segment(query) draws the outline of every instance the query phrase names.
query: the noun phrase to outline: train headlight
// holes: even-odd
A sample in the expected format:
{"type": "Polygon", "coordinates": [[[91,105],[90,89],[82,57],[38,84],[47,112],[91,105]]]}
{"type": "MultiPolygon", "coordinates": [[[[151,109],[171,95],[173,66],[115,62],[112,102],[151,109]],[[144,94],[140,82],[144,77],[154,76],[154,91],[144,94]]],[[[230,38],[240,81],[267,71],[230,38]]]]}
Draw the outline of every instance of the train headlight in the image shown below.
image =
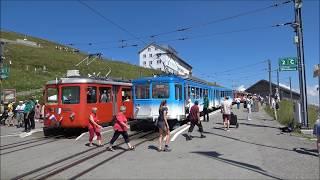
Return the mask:
{"type": "Polygon", "coordinates": [[[69,117],[72,122],[75,118],[75,113],[73,113],[75,112],[71,113],[69,117]]]}

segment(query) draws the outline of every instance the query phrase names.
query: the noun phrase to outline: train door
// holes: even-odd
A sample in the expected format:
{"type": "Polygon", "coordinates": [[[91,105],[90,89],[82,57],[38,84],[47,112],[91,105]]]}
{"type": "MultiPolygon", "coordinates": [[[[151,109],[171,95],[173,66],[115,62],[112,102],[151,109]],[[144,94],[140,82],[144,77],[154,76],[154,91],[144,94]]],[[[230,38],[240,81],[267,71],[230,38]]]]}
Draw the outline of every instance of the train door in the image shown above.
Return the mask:
{"type": "Polygon", "coordinates": [[[102,85],[104,86],[99,86],[98,91],[98,102],[99,102],[97,106],[98,106],[98,116],[102,122],[103,123],[110,122],[112,121],[113,113],[112,93],[112,86],[108,85],[110,86],[102,85]]]}
{"type": "Polygon", "coordinates": [[[112,110],[114,111],[112,111],[114,116],[119,112],[119,108],[120,108],[122,102],[121,101],[119,98],[119,88],[120,90],[119,86],[113,86],[112,89],[112,108],[113,106],[112,110]]]}
{"type": "Polygon", "coordinates": [[[184,87],[180,84],[175,84],[175,99],[176,103],[174,104],[177,104],[178,110],[177,114],[179,119],[177,120],[180,120],[181,115],[184,115],[185,113],[184,102],[183,95],[183,91],[182,87],[184,87]]]}
{"type": "Polygon", "coordinates": [[[125,112],[126,117],[132,119],[133,117],[133,107],[132,92],[132,88],[130,87],[120,87],[121,97],[118,101],[121,103],[118,103],[120,107],[122,105],[126,107],[126,114],[125,112]]]}

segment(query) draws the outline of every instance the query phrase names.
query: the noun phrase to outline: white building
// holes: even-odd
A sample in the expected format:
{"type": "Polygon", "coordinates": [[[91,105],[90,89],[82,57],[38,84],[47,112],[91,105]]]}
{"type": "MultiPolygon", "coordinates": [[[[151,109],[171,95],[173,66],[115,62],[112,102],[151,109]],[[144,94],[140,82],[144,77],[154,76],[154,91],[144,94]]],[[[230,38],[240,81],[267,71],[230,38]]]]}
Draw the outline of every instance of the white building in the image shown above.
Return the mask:
{"type": "Polygon", "coordinates": [[[146,68],[158,69],[159,70],[176,74],[183,75],[191,75],[192,73],[192,66],[190,65],[182,59],[177,55],[178,53],[171,47],[167,45],[158,45],[154,43],[151,43],[139,51],[139,65],[146,68]]]}

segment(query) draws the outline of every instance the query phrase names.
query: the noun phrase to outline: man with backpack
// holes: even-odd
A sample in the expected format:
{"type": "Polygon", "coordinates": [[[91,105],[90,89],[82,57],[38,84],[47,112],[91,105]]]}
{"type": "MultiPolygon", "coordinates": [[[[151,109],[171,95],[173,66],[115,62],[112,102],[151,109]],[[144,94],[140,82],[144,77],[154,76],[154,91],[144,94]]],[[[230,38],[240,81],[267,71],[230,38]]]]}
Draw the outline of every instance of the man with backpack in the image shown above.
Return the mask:
{"type": "Polygon", "coordinates": [[[198,105],[199,104],[198,101],[195,101],[194,105],[191,107],[189,116],[190,122],[191,124],[189,129],[188,132],[187,140],[191,140],[192,139],[191,134],[193,130],[195,125],[197,125],[199,129],[201,136],[199,137],[203,138],[207,137],[203,135],[203,129],[200,119],[200,113],[198,105]]]}
{"type": "Polygon", "coordinates": [[[206,95],[204,96],[203,111],[203,119],[204,117],[203,121],[205,122],[205,121],[209,122],[209,112],[208,107],[209,109],[209,103],[208,96],[206,95]]]}

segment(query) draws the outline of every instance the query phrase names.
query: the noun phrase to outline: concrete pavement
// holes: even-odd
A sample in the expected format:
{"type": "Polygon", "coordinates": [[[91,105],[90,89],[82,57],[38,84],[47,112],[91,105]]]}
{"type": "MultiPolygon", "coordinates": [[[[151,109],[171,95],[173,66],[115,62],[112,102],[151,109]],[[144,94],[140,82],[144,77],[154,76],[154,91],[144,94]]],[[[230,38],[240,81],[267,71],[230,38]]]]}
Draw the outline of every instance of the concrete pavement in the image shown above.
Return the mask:
{"type": "MultiPolygon", "coordinates": [[[[261,111],[252,114],[252,121],[247,121],[244,109],[234,109],[234,113],[238,115],[240,125],[238,129],[232,128],[230,132],[224,131],[222,127],[222,118],[220,113],[212,114],[209,122],[203,122],[206,138],[201,139],[196,126],[193,134],[194,138],[190,141],[186,141],[185,136],[187,129],[183,127],[180,129],[185,129],[170,145],[173,152],[157,152],[157,134],[150,132],[130,132],[132,141],[137,147],[135,151],[126,151],[126,144],[121,144],[115,152],[106,151],[105,147],[99,148],[84,146],[88,139],[84,138],[75,141],[76,137],[70,138],[52,138],[36,141],[41,136],[40,132],[24,139],[28,144],[11,148],[14,144],[7,146],[1,142],[1,180],[25,175],[24,179],[45,177],[51,179],[180,179],[319,179],[319,158],[315,150],[315,143],[305,139],[287,134],[281,134],[278,128],[279,124],[271,119],[267,114],[261,111]],[[34,145],[33,147],[23,148],[34,145]]],[[[112,137],[112,131],[104,134],[105,143],[112,137]]],[[[6,137],[18,139],[21,137],[6,137]]],[[[172,135],[179,132],[177,129],[172,135]]]]}

